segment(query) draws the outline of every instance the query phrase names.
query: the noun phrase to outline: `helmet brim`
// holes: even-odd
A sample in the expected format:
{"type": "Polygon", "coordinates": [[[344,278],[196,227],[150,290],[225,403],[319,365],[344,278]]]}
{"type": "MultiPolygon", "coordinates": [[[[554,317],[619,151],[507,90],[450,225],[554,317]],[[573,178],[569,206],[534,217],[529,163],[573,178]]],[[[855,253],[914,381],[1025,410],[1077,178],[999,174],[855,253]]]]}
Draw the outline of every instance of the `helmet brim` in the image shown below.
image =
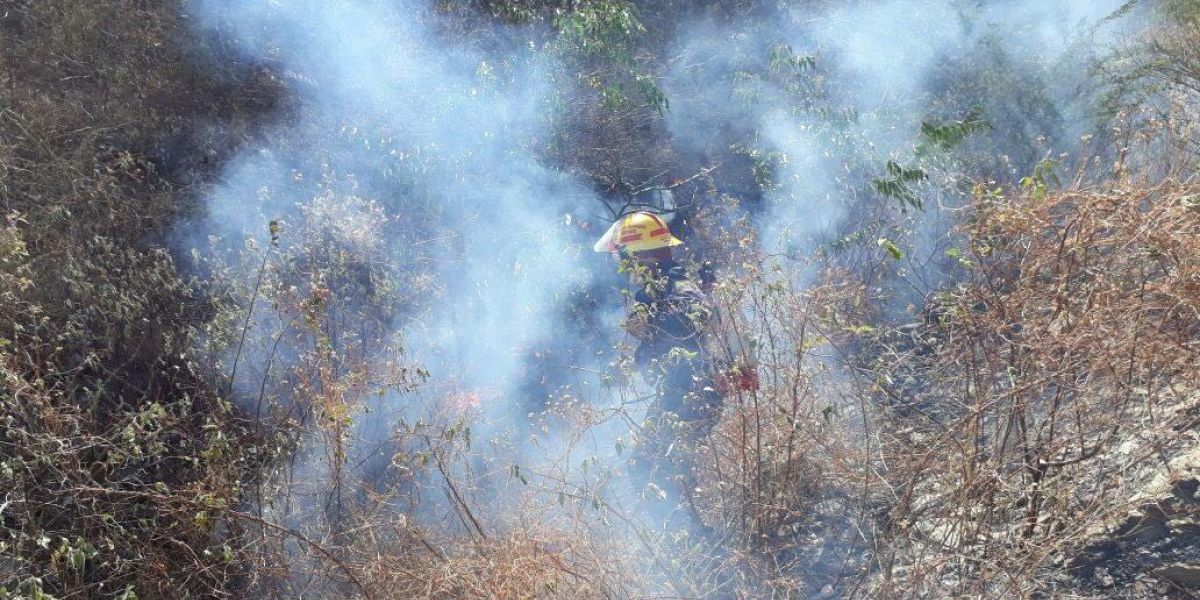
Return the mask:
{"type": "Polygon", "coordinates": [[[619,250],[615,242],[616,240],[617,232],[620,228],[621,220],[619,219],[613,223],[600,239],[594,244],[593,248],[594,252],[601,253],[614,253],[619,250]]]}

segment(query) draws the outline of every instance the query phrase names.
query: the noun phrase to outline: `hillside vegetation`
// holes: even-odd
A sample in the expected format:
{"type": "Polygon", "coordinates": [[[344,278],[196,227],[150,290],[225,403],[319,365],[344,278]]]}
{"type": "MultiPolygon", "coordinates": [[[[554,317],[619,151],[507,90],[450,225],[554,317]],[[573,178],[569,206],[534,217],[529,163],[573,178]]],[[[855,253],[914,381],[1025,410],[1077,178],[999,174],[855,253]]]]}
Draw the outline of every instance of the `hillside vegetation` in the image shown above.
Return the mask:
{"type": "Polygon", "coordinates": [[[7,0],[0,15],[0,599],[151,598],[1190,598],[1200,593],[1200,192],[1196,177],[1200,98],[1200,5],[1187,0],[1086,3],[797,0],[475,0],[386,3],[7,0]],[[654,394],[642,381],[620,323],[628,303],[624,269],[590,247],[622,210],[646,206],[669,213],[685,262],[712,271],[721,332],[755,347],[758,388],[728,390],[716,426],[693,447],[667,451],[695,466],[687,511],[671,509],[672,492],[636,481],[636,451],[657,433],[641,417],[654,394]]]}

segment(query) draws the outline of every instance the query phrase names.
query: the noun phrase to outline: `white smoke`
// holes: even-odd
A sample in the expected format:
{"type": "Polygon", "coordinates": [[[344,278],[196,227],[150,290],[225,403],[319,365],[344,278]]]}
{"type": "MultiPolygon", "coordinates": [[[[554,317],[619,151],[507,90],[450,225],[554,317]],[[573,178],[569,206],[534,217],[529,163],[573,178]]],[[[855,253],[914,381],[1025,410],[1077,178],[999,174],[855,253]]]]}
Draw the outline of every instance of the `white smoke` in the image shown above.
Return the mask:
{"type": "MultiPolygon", "coordinates": [[[[585,182],[548,166],[539,154],[537,142],[554,135],[562,105],[554,101],[550,73],[558,67],[545,52],[500,27],[486,32],[497,39],[486,52],[459,40],[441,26],[435,8],[417,0],[200,0],[186,5],[206,30],[230,38],[248,62],[282,75],[294,102],[258,144],[233,159],[208,199],[208,219],[180,237],[194,242],[208,235],[266,240],[266,224],[273,219],[298,220],[318,210],[338,243],[376,257],[384,270],[400,274],[416,271],[435,280],[397,311],[396,327],[410,359],[430,370],[433,390],[466,390],[483,402],[477,431],[513,453],[488,458],[579,465],[598,455],[616,465],[613,443],[626,429],[622,421],[591,429],[587,442],[567,450],[544,438],[536,451],[512,434],[523,415],[521,385],[528,347],[551,337],[577,349],[578,395],[587,384],[601,390],[594,340],[564,339],[560,308],[593,282],[588,237],[579,233],[580,216],[601,205],[585,182]]],[[[942,96],[939,68],[996,43],[1049,99],[1068,99],[1075,91],[1059,74],[1083,63],[1075,59],[1114,40],[1092,27],[1121,6],[1120,0],[1089,2],[890,0],[880,2],[806,3],[735,23],[706,20],[679,24],[663,86],[672,106],[665,117],[678,151],[708,158],[734,153],[765,165],[768,183],[758,221],[765,246],[801,254],[813,252],[865,216],[854,212],[870,178],[890,159],[910,160],[921,121],[942,96]]],[[[1012,127],[1064,140],[1083,130],[1087,110],[1068,108],[1041,120],[1019,112],[1030,100],[1017,89],[1015,99],[977,98],[996,127],[1012,127]]],[[[379,401],[372,416],[355,415],[369,445],[386,438],[399,418],[417,414],[428,397],[393,393],[379,401]]],[[[619,296],[614,289],[594,309],[604,335],[616,336],[619,296]]],[[[269,319],[259,316],[255,336],[270,337],[269,319]]]]}
{"type": "Polygon", "coordinates": [[[1108,50],[1139,23],[1129,15],[1112,19],[1127,3],[1123,0],[1045,2],[1038,0],[884,0],[783,6],[765,18],[717,22],[710,18],[682,25],[671,53],[675,58],[664,82],[674,110],[667,120],[676,143],[701,155],[723,151],[731,143],[753,146],[772,163],[774,188],[767,190],[760,224],[766,247],[808,253],[866,215],[848,213],[862,194],[869,193],[868,177],[879,174],[888,160],[912,161],[922,121],[960,118],[976,105],[997,130],[994,154],[1012,153],[1017,165],[1011,173],[976,173],[982,176],[1022,177],[1034,158],[1076,147],[1080,135],[1094,128],[1088,85],[1088,60],[1108,50]],[[813,63],[791,78],[772,77],[791,67],[779,64],[780,48],[789,56],[811,58],[813,63]],[[1059,147],[1035,147],[1036,140],[1049,140],[1059,147]],[[974,75],[978,80],[953,81],[974,75]]]}
{"type": "Polygon", "coordinates": [[[578,245],[563,222],[568,213],[597,203],[581,183],[543,166],[527,143],[553,125],[546,106],[546,82],[540,57],[518,46],[501,56],[487,56],[435,36],[432,10],[417,2],[231,2],[207,0],[196,6],[206,25],[233,35],[246,57],[287,74],[290,90],[300,102],[295,115],[279,126],[281,146],[254,148],[233,161],[209,205],[209,225],[214,232],[235,236],[262,231],[266,222],[312,200],[313,184],[322,180],[373,197],[391,218],[413,223],[436,223],[451,233],[447,240],[409,230],[402,239],[385,240],[398,263],[415,256],[406,246],[417,244],[438,263],[438,277],[444,289],[407,342],[409,353],[432,370],[434,379],[454,379],[469,388],[489,389],[489,397],[507,402],[519,363],[518,350],[551,330],[554,302],[586,279],[578,245]]]}

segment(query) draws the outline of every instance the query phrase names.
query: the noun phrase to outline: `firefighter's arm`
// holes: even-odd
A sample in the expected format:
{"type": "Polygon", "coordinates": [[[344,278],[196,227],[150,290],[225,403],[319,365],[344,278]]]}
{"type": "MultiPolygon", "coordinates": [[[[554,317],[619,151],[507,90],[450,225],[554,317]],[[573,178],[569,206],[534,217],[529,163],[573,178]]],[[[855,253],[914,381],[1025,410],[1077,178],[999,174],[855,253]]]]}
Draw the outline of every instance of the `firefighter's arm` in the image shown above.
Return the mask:
{"type": "Polygon", "coordinates": [[[649,315],[644,306],[636,305],[634,309],[625,319],[622,325],[626,332],[636,339],[644,341],[649,338],[650,328],[650,322],[649,315]]]}
{"type": "Polygon", "coordinates": [[[635,365],[642,367],[648,363],[652,342],[650,313],[647,306],[641,303],[635,303],[631,311],[622,322],[622,326],[629,335],[637,341],[633,356],[635,365]]]}

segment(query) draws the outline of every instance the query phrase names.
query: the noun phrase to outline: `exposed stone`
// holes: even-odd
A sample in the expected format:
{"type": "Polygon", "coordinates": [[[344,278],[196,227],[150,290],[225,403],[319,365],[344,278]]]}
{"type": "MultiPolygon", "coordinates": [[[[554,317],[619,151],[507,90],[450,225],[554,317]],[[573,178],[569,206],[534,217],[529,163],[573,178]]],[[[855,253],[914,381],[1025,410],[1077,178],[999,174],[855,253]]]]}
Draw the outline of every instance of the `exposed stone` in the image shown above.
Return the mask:
{"type": "Polygon", "coordinates": [[[1115,586],[1124,588],[1149,575],[1169,582],[1181,588],[1200,590],[1200,498],[1200,446],[1177,457],[1142,490],[1131,499],[1132,509],[1119,521],[1097,530],[1092,541],[1070,561],[1070,570],[1085,588],[1100,589],[1115,586]]]}
{"type": "Polygon", "coordinates": [[[1169,581],[1181,587],[1188,589],[1200,589],[1200,564],[1194,563],[1175,563],[1164,567],[1160,567],[1152,572],[1155,576],[1169,581]]]}

